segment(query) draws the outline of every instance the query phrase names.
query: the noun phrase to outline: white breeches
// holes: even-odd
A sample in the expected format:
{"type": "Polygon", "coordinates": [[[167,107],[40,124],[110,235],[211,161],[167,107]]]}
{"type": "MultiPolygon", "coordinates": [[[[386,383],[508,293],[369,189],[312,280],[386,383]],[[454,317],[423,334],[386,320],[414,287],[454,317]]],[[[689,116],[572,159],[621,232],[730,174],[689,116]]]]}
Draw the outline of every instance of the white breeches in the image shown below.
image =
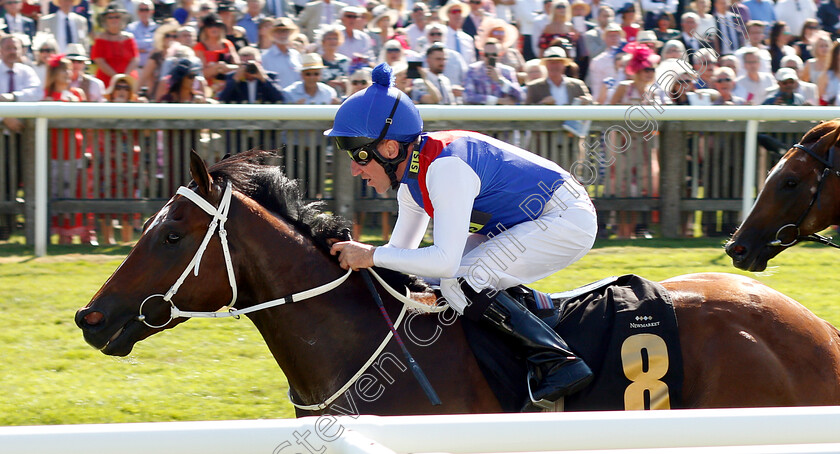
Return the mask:
{"type": "Polygon", "coordinates": [[[462,314],[468,303],[458,283],[458,278],[463,278],[477,291],[488,288],[502,290],[520,284],[527,284],[548,276],[568,266],[587,254],[593,245],[597,234],[597,216],[584,188],[574,182],[567,181],[564,185],[570,185],[572,189],[559,187],[547,203],[545,211],[536,219],[519,224],[496,235],[471,235],[468,240],[458,272],[454,278],[440,279],[440,290],[453,309],[462,314]]]}

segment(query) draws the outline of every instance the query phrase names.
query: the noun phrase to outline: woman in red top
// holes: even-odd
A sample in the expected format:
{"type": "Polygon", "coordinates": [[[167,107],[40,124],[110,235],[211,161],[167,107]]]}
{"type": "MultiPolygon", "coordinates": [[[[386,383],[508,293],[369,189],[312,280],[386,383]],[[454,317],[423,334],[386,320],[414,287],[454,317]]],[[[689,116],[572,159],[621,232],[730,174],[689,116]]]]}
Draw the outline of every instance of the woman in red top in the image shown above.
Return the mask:
{"type": "Polygon", "coordinates": [[[241,62],[232,42],[225,38],[226,27],[217,14],[211,13],[204,17],[201,22],[201,27],[199,31],[198,42],[193,49],[203,64],[205,79],[211,84],[218,76],[222,76],[231,71],[227,64],[237,65],[241,62]]]}
{"type": "MultiPolygon", "coordinates": [[[[82,146],[83,142],[82,130],[50,129],[52,197],[78,199],[85,198],[91,194],[91,173],[85,164],[82,146]]],[[[45,82],[45,101],[77,102],[86,101],[82,89],[70,87],[72,76],[72,62],[62,55],[54,55],[49,59],[45,82]]],[[[96,244],[96,237],[93,227],[93,218],[91,214],[74,213],[53,217],[53,232],[59,235],[59,244],[71,244],[74,236],[79,236],[82,243],[96,244]]]]}
{"type": "Polygon", "coordinates": [[[104,32],[98,35],[91,49],[91,58],[96,64],[98,68],[96,75],[106,86],[110,86],[110,78],[116,74],[127,74],[137,78],[137,71],[139,60],[139,53],[135,39],[131,33],[123,31],[129,16],[127,12],[115,3],[110,3],[102,14],[98,16],[99,20],[104,22],[103,26],[104,32]]]}

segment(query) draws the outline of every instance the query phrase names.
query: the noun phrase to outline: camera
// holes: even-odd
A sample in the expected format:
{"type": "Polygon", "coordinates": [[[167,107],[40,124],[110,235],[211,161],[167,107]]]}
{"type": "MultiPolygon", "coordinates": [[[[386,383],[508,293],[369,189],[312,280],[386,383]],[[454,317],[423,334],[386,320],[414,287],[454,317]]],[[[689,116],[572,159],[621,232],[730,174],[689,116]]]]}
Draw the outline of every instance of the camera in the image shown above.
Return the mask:
{"type": "Polygon", "coordinates": [[[490,67],[496,67],[496,57],[488,57],[487,61],[487,65],[490,67]]]}
{"type": "Polygon", "coordinates": [[[245,70],[247,74],[257,74],[259,71],[257,66],[256,63],[252,62],[248,62],[245,66],[245,70]]]}

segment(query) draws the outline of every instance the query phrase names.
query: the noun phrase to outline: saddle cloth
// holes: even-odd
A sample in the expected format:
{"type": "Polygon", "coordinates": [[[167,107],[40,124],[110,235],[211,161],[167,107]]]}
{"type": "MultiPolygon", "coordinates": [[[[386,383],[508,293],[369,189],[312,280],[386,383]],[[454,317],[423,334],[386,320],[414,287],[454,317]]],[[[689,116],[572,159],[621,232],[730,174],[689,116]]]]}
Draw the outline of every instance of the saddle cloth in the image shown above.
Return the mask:
{"type": "MultiPolygon", "coordinates": [[[[559,309],[553,317],[544,318],[567,342],[573,352],[585,360],[595,374],[593,382],[581,392],[565,397],[565,411],[598,410],[631,410],[680,408],[683,377],[683,368],[676,316],[669,293],[659,284],[634,275],[625,275],[585,286],[583,292],[572,291],[551,295],[559,309]]],[[[520,412],[529,402],[526,385],[527,372],[525,359],[506,342],[478,324],[462,318],[462,324],[467,338],[486,378],[506,412],[520,412]]]]}

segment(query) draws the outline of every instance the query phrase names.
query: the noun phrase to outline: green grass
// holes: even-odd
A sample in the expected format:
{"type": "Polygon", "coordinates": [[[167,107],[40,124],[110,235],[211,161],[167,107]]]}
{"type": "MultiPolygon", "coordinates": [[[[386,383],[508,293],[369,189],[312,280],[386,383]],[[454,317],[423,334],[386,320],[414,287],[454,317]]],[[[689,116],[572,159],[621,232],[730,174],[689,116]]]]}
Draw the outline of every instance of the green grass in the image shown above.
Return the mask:
{"type": "MultiPolygon", "coordinates": [[[[125,247],[51,246],[49,258],[34,259],[29,249],[19,244],[1,244],[0,249],[0,378],[4,387],[0,403],[0,425],[13,425],[272,418],[293,417],[292,408],[286,397],[287,383],[254,327],[246,320],[193,320],[139,343],[128,358],[110,358],[89,347],[72,321],[75,310],[87,303],[129,250],[125,247]]],[[[720,239],[662,240],[600,241],[591,253],[571,267],[536,284],[542,290],[563,290],[610,275],[632,272],[655,280],[685,273],[717,270],[751,275],[798,300],[835,325],[840,325],[840,309],[836,296],[837,284],[833,277],[839,253],[824,247],[798,246],[777,257],[771,272],[756,276],[735,270],[723,251],[720,239]]]]}

